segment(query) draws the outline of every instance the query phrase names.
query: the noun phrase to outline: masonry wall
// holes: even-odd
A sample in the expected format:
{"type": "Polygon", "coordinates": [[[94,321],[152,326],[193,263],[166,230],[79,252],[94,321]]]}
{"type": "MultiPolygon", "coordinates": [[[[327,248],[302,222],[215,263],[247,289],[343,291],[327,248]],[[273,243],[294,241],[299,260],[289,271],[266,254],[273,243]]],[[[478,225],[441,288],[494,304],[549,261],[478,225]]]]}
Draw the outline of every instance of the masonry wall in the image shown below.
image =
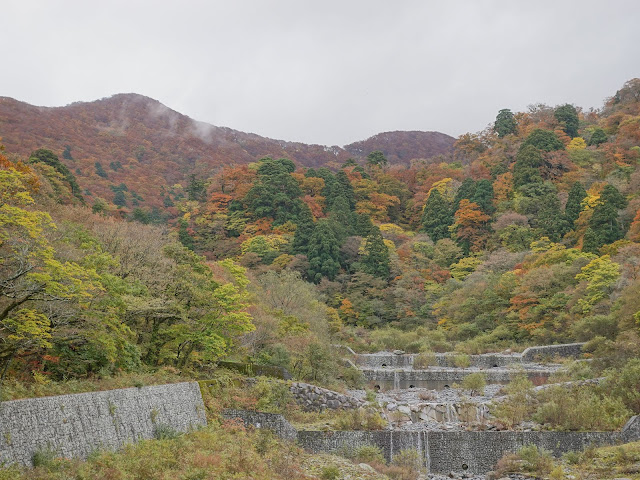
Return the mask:
{"type": "MultiPolygon", "coordinates": [[[[379,384],[383,390],[390,388],[394,385],[398,388],[410,388],[410,386],[440,389],[447,385],[451,386],[462,381],[467,376],[475,371],[468,369],[400,370],[371,370],[363,369],[362,373],[366,380],[373,384],[379,384]]],[[[488,383],[508,383],[516,372],[510,369],[502,368],[494,368],[484,372],[488,383]]],[[[535,385],[545,384],[552,370],[536,369],[523,371],[535,385]]]]}
{"type": "MultiPolygon", "coordinates": [[[[576,357],[581,355],[583,343],[574,343],[570,344],[550,345],[527,348],[522,354],[504,354],[494,353],[468,356],[472,367],[487,368],[503,367],[514,364],[533,362],[545,357],[576,357]]],[[[363,368],[412,368],[416,354],[402,354],[398,355],[390,352],[381,352],[370,354],[353,354],[356,364],[363,368]]],[[[454,367],[455,354],[445,353],[434,354],[437,366],[444,367],[454,367]]]]}
{"type": "Polygon", "coordinates": [[[382,431],[298,431],[294,438],[295,429],[282,417],[278,415],[255,412],[233,411],[231,415],[242,419],[247,425],[251,424],[263,428],[272,428],[280,435],[290,439],[297,438],[298,443],[309,452],[314,453],[330,452],[344,455],[355,451],[362,446],[373,445],[381,449],[386,460],[391,461],[396,454],[403,450],[414,449],[421,453],[425,465],[430,473],[445,473],[453,472],[484,473],[492,469],[500,458],[507,452],[514,452],[523,446],[533,444],[551,451],[554,455],[558,456],[569,451],[580,451],[591,445],[609,445],[640,440],[640,417],[633,417],[620,432],[544,432],[483,431],[463,432],[419,432],[386,430],[382,431]]]}
{"type": "Polygon", "coordinates": [[[579,357],[582,353],[582,348],[586,343],[573,343],[571,344],[550,345],[544,346],[530,347],[524,350],[522,354],[522,362],[531,362],[539,360],[545,357],[579,357]]]}
{"type": "Polygon", "coordinates": [[[483,473],[492,469],[496,463],[505,453],[514,452],[526,445],[533,444],[553,452],[554,456],[558,456],[569,451],[580,451],[591,445],[608,445],[617,443],[621,441],[621,436],[619,432],[533,432],[489,431],[481,432],[428,432],[428,445],[430,472],[441,473],[467,471],[471,473],[483,473]]]}
{"type": "MultiPolygon", "coordinates": [[[[380,353],[376,354],[356,354],[355,359],[357,366],[364,368],[412,368],[416,354],[406,354],[398,355],[391,353],[380,353]]],[[[484,354],[480,355],[469,355],[470,367],[487,368],[503,367],[515,364],[520,364],[522,360],[520,355],[490,354],[484,354]]],[[[455,354],[445,354],[439,353],[434,355],[436,366],[443,367],[455,367],[455,354]]]]}
{"type": "Polygon", "coordinates": [[[292,441],[297,439],[298,432],[282,415],[270,413],[244,410],[227,409],[222,412],[223,418],[230,420],[240,420],[247,426],[253,426],[257,428],[265,428],[272,431],[281,438],[292,441]]]}
{"type": "Polygon", "coordinates": [[[84,458],[97,449],[116,449],[126,444],[153,437],[157,428],[164,426],[183,432],[206,425],[205,410],[198,383],[179,383],[174,384],[115,390],[10,401],[0,403],[0,462],[30,465],[34,453],[40,449],[50,448],[65,457],[77,457],[84,458]]]}
{"type": "Polygon", "coordinates": [[[358,432],[334,432],[302,431],[298,433],[298,443],[311,453],[329,452],[336,453],[355,452],[360,447],[366,445],[375,445],[381,449],[386,460],[391,461],[394,455],[405,449],[414,449],[421,453],[425,465],[430,473],[445,473],[453,472],[484,473],[492,469],[500,458],[507,452],[514,452],[525,445],[534,444],[549,450],[558,456],[569,451],[579,451],[591,445],[606,445],[618,443],[622,438],[620,432],[450,432],[420,432],[398,431],[358,432]]]}
{"type": "Polygon", "coordinates": [[[293,382],[290,388],[290,391],[295,401],[306,410],[314,410],[319,411],[327,409],[354,409],[363,406],[365,402],[354,397],[305,383],[299,382],[293,382]]]}

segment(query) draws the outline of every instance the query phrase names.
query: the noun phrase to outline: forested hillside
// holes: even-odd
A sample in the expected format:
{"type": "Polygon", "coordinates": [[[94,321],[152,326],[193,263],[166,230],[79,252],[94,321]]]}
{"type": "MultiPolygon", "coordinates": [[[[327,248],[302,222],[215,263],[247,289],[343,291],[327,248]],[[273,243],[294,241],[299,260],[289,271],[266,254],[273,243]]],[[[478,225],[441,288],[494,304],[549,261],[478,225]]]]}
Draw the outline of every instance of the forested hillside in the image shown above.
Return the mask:
{"type": "MultiPolygon", "coordinates": [[[[227,164],[222,146],[211,159],[221,168],[204,179],[203,158],[182,135],[167,136],[157,154],[174,153],[166,172],[157,171],[144,158],[154,148],[147,122],[121,126],[99,118],[85,120],[86,105],[67,107],[78,137],[67,139],[56,133],[56,123],[48,125],[53,144],[24,155],[37,142],[26,125],[4,133],[7,147],[1,166],[0,246],[2,250],[0,322],[1,356],[4,371],[15,375],[88,376],[167,365],[180,368],[205,365],[228,354],[288,368],[296,377],[325,383],[335,381],[336,364],[328,345],[345,342],[357,349],[400,348],[411,352],[456,350],[473,353],[544,343],[590,341],[589,350],[610,364],[621,364],[638,353],[640,309],[640,79],[632,79],[597,111],[584,111],[572,105],[534,105],[525,112],[500,111],[490,129],[458,138],[452,157],[395,164],[381,150],[365,151],[362,163],[338,154],[327,166],[311,167],[285,149],[253,162],[254,149],[238,164],[227,164]],[[164,189],[161,197],[176,219],[165,225],[142,225],[156,220],[146,211],[120,211],[94,197],[107,197],[106,184],[87,183],[100,162],[117,203],[129,205],[166,181],[172,168],[181,172],[170,182],[189,181],[164,189]],[[60,158],[45,148],[60,149],[60,141],[79,145],[85,128],[97,129],[95,121],[103,121],[98,144],[67,148],[60,158]],[[96,155],[111,149],[129,163],[111,166],[96,155]],[[116,140],[124,131],[129,142],[116,140]]],[[[165,111],[154,120],[181,133],[183,119],[165,111]]],[[[339,375],[352,382],[346,370],[339,375]]]]}
{"type": "Polygon", "coordinates": [[[79,180],[88,204],[111,205],[120,209],[120,215],[130,215],[137,209],[153,216],[154,220],[173,218],[179,214],[173,204],[189,196],[189,186],[206,180],[223,166],[248,164],[265,156],[290,158],[299,166],[337,168],[350,157],[360,161],[372,150],[383,150],[395,161],[408,163],[413,158],[427,159],[440,154],[450,154],[455,138],[436,132],[390,132],[366,141],[364,147],[374,140],[375,147],[363,153],[354,144],[344,149],[337,146],[329,147],[270,139],[252,134],[195,121],[150,98],[133,94],[120,94],[101,100],[55,108],[36,107],[5,97],[0,98],[0,134],[8,151],[25,157],[38,148],[44,147],[56,153],[64,164],[79,180]]]}

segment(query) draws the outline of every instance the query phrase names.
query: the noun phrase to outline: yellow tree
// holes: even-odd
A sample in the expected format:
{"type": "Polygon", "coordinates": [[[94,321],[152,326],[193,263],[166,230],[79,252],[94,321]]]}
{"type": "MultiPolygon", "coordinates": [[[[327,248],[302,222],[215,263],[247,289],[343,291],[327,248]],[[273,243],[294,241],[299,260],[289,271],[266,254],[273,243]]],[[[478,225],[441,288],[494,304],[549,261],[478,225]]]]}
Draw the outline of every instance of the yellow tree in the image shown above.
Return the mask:
{"type": "Polygon", "coordinates": [[[94,282],[97,277],[94,271],[88,270],[73,262],[63,262],[57,259],[55,250],[47,237],[56,227],[48,213],[28,208],[34,203],[27,187],[30,174],[25,171],[19,171],[0,154],[0,360],[3,379],[11,360],[23,352],[49,348],[55,320],[40,307],[43,302],[87,301],[98,288],[94,282]]]}

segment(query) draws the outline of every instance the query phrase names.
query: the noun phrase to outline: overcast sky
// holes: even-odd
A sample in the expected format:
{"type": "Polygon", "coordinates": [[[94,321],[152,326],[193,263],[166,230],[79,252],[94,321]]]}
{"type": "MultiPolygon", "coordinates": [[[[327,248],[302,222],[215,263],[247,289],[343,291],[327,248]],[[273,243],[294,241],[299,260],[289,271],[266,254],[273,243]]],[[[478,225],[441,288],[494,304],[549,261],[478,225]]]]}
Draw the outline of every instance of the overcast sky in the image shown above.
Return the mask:
{"type": "Polygon", "coordinates": [[[432,1],[321,0],[183,1],[3,0],[0,49],[0,94],[38,105],[57,106],[131,92],[147,95],[197,120],[280,139],[340,146],[381,132],[396,130],[437,130],[454,136],[483,129],[502,107],[520,111],[534,103],[572,103],[583,108],[598,107],[629,79],[640,76],[640,0],[432,1]]]}

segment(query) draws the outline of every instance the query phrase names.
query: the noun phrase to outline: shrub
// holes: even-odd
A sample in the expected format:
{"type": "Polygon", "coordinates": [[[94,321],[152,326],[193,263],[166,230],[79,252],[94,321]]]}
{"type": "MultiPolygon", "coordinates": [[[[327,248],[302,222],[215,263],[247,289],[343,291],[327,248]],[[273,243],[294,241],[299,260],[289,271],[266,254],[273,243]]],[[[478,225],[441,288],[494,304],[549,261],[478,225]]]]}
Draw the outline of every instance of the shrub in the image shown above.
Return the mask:
{"type": "Polygon", "coordinates": [[[277,413],[282,414],[286,412],[288,404],[292,401],[292,396],[288,384],[284,382],[269,379],[265,377],[260,377],[252,389],[252,392],[258,400],[257,405],[258,410],[271,413],[277,413]]]}
{"type": "Polygon", "coordinates": [[[355,452],[354,456],[354,460],[360,463],[367,463],[384,464],[385,462],[382,451],[379,447],[372,445],[365,445],[358,448],[355,452]]]}
{"type": "Polygon", "coordinates": [[[405,449],[394,455],[392,463],[398,466],[410,468],[419,471],[422,467],[422,458],[419,452],[415,449],[405,449]]]}
{"type": "Polygon", "coordinates": [[[561,369],[556,372],[554,372],[550,379],[550,383],[581,380],[593,378],[594,376],[590,363],[582,360],[568,361],[561,369]]]}
{"type": "Polygon", "coordinates": [[[367,389],[366,392],[366,398],[365,398],[367,402],[374,402],[377,400],[377,396],[375,391],[367,389]]]}
{"type": "Polygon", "coordinates": [[[436,355],[432,352],[424,352],[419,354],[414,358],[413,365],[413,369],[423,369],[427,368],[431,366],[437,366],[437,360],[436,355]]]}
{"type": "Polygon", "coordinates": [[[269,452],[275,447],[277,443],[275,435],[271,430],[265,429],[256,429],[256,438],[254,443],[256,452],[262,456],[266,455],[269,452]]]}
{"type": "Polygon", "coordinates": [[[363,374],[361,370],[351,367],[342,369],[342,378],[346,384],[348,388],[358,389],[362,388],[366,385],[366,381],[363,374]]]}
{"type": "Polygon", "coordinates": [[[154,431],[154,438],[159,440],[174,439],[180,436],[180,432],[175,429],[169,425],[163,424],[156,424],[154,431]]]}
{"type": "Polygon", "coordinates": [[[401,480],[416,479],[423,469],[423,460],[421,454],[415,449],[407,449],[399,452],[393,456],[392,465],[399,468],[401,470],[393,470],[386,472],[389,477],[401,480]]]}
{"type": "Polygon", "coordinates": [[[486,385],[486,374],[482,372],[475,372],[464,377],[461,384],[462,388],[471,391],[471,395],[482,394],[486,385]]]}
{"type": "Polygon", "coordinates": [[[640,359],[631,359],[621,370],[611,372],[607,378],[606,382],[606,386],[613,396],[620,398],[625,405],[635,413],[640,413],[640,359]]]}
{"type": "Polygon", "coordinates": [[[561,465],[557,465],[550,473],[550,477],[549,475],[550,480],[563,480],[566,478],[564,470],[561,465]]]}
{"type": "Polygon", "coordinates": [[[335,418],[333,423],[335,428],[339,430],[380,430],[384,429],[386,425],[386,421],[382,418],[378,412],[370,409],[351,409],[353,410],[341,411],[335,415],[335,418]]]}
{"type": "Polygon", "coordinates": [[[497,462],[494,468],[496,475],[505,475],[509,473],[513,473],[519,471],[520,466],[520,462],[519,458],[516,454],[512,453],[505,453],[497,462]]]}
{"type": "Polygon", "coordinates": [[[542,391],[538,394],[536,399],[539,404],[533,418],[539,422],[561,430],[615,430],[621,427],[631,414],[621,399],[610,396],[602,391],[599,387],[587,385],[569,390],[560,386],[553,387],[542,391]]]}
{"type": "Polygon", "coordinates": [[[459,354],[454,356],[453,361],[455,367],[460,368],[468,368],[471,364],[471,360],[469,355],[465,354],[459,354]]]}
{"type": "Polygon", "coordinates": [[[548,451],[535,445],[526,445],[516,452],[518,456],[522,461],[522,465],[526,472],[535,473],[540,476],[549,474],[553,467],[553,459],[550,451],[548,451]]]}
{"type": "Polygon", "coordinates": [[[58,455],[56,451],[49,447],[45,448],[40,448],[34,452],[32,458],[32,462],[34,467],[42,467],[50,470],[55,466],[58,455]]]}
{"type": "Polygon", "coordinates": [[[323,480],[337,480],[341,477],[340,470],[334,465],[329,466],[323,467],[321,473],[320,478],[323,480]]]}
{"type": "Polygon", "coordinates": [[[508,395],[506,399],[492,407],[492,414],[499,420],[512,428],[526,419],[531,414],[533,409],[532,400],[532,393],[533,383],[523,374],[518,374],[504,389],[506,394],[508,395]]]}

